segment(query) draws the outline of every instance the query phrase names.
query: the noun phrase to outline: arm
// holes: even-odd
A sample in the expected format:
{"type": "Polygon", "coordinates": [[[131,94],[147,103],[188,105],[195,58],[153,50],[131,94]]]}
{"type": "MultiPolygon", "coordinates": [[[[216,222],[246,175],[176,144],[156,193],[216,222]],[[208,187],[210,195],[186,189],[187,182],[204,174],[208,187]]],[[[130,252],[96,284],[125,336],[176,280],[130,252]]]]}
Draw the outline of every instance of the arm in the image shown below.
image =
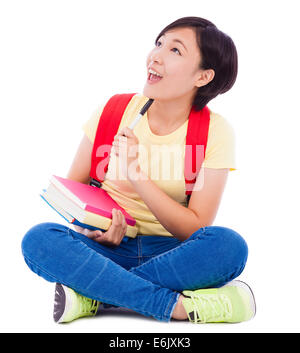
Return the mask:
{"type": "Polygon", "coordinates": [[[208,226],[212,224],[217,212],[221,199],[222,194],[226,183],[228,173],[228,169],[216,169],[204,168],[199,174],[196,183],[198,186],[203,177],[200,173],[204,173],[204,181],[202,188],[198,191],[193,191],[187,208],[175,201],[160,189],[144,172],[139,169],[141,176],[139,180],[129,177],[129,179],[136,191],[141,197],[145,203],[161,224],[172,234],[178,239],[182,241],[186,240],[190,236],[197,230],[202,227],[208,226]]]}
{"type": "Polygon", "coordinates": [[[89,184],[90,178],[91,160],[91,156],[93,147],[92,143],[86,135],[84,135],[80,143],[72,163],[66,178],[76,181],[87,184],[89,184]]]}
{"type": "MultiPolygon", "coordinates": [[[[89,184],[90,178],[89,174],[91,165],[91,155],[93,146],[91,142],[85,134],[84,135],[80,143],[66,178],[87,184],[89,184]]],[[[77,225],[73,225],[77,232],[84,233],[85,229],[77,225]]]]}
{"type": "MultiPolygon", "coordinates": [[[[105,245],[114,247],[119,245],[123,238],[126,233],[127,228],[127,224],[124,216],[121,211],[114,210],[116,211],[112,211],[112,223],[108,230],[102,233],[100,230],[91,231],[85,228],[75,225],[73,225],[75,230],[100,243],[105,245]]],[[[91,156],[93,147],[92,143],[86,135],[84,135],[80,143],[74,158],[67,176],[68,179],[74,180],[82,183],[89,184],[90,180],[91,156]]]]}

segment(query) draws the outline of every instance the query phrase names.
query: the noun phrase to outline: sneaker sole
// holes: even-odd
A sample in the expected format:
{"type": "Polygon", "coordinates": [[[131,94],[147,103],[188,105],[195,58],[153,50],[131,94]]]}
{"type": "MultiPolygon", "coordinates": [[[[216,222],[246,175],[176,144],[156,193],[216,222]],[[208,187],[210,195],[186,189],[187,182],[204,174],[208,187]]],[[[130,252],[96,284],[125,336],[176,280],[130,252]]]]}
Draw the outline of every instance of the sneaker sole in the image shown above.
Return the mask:
{"type": "Polygon", "coordinates": [[[55,299],[53,315],[54,320],[56,323],[60,323],[65,322],[64,319],[70,308],[72,303],[72,299],[68,293],[68,288],[63,285],[59,283],[56,283],[55,292],[55,299]]]}
{"type": "Polygon", "coordinates": [[[224,285],[227,286],[235,286],[241,288],[242,288],[247,292],[248,292],[250,300],[250,304],[253,314],[252,319],[256,314],[256,303],[254,295],[252,290],[250,286],[246,283],[242,281],[238,280],[234,280],[224,285]]]}

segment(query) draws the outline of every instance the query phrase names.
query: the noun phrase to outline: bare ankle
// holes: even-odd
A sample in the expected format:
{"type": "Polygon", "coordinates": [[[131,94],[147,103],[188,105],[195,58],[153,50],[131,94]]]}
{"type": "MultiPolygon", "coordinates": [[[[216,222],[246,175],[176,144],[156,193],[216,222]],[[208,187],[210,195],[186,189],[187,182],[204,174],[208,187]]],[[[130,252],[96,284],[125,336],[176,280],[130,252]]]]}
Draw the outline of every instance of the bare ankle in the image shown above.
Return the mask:
{"type": "Polygon", "coordinates": [[[177,303],[174,309],[171,317],[174,319],[180,320],[184,320],[188,318],[188,316],[186,312],[182,303],[182,301],[184,298],[183,294],[182,296],[181,294],[178,299],[177,303]]]}

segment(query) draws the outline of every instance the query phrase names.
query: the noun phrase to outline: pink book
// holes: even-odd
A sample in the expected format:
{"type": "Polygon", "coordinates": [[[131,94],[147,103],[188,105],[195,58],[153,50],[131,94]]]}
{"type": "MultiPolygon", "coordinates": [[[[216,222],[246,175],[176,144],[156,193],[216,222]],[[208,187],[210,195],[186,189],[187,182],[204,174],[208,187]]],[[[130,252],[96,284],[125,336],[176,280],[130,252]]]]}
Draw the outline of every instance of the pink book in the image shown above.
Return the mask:
{"type": "Polygon", "coordinates": [[[113,208],[117,209],[121,211],[125,217],[126,221],[128,225],[135,226],[136,220],[129,214],[114,200],[111,197],[106,191],[101,188],[96,187],[68,179],[53,175],[50,181],[56,188],[60,190],[63,194],[77,205],[82,209],[111,219],[112,217],[112,210],[113,208]]]}

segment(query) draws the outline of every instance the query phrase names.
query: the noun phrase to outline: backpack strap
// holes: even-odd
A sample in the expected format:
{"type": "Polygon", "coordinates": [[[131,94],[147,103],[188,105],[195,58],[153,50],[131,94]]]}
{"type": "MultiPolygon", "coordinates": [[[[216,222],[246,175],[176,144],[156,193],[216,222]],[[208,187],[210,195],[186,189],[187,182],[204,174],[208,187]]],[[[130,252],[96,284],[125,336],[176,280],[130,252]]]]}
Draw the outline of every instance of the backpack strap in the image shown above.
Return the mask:
{"type": "MultiPolygon", "coordinates": [[[[136,93],[128,94],[117,94],[111,97],[106,104],[99,120],[93,147],[91,159],[91,168],[90,172],[91,182],[90,184],[99,187],[103,181],[108,168],[109,158],[114,137],[117,133],[122,117],[129,102],[136,93]]],[[[190,112],[186,138],[184,176],[185,174],[186,195],[191,195],[192,191],[205,156],[210,118],[210,113],[207,105],[200,111],[195,111],[193,106],[190,112]]]]}
{"type": "Polygon", "coordinates": [[[190,112],[186,138],[185,161],[184,173],[185,177],[186,191],[186,195],[191,195],[197,176],[199,172],[205,156],[208,134],[210,119],[210,111],[206,105],[201,111],[196,112],[193,106],[190,112]]]}
{"type": "Polygon", "coordinates": [[[95,137],[91,158],[91,167],[90,174],[91,180],[90,184],[94,186],[100,187],[102,182],[103,182],[108,168],[109,159],[113,140],[118,131],[119,126],[125,110],[129,102],[136,93],[131,93],[129,94],[117,94],[111,97],[106,104],[100,117],[95,137]]]}

